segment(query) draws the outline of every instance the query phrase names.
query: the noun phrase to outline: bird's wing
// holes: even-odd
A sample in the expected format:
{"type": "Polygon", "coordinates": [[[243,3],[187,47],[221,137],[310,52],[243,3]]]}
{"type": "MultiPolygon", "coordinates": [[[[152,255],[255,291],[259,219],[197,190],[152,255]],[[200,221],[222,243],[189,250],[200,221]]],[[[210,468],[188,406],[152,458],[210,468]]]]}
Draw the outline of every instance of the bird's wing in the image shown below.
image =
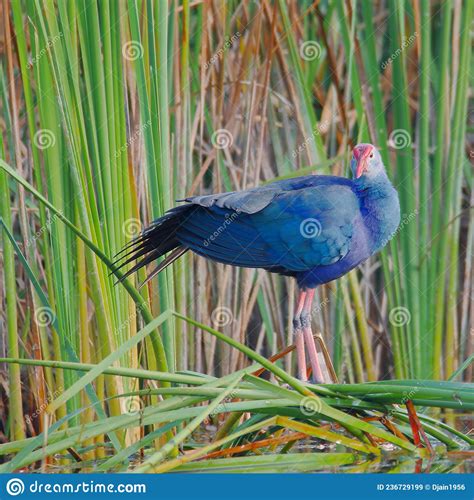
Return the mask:
{"type": "Polygon", "coordinates": [[[275,260],[288,269],[295,272],[301,272],[315,267],[333,264],[343,259],[351,251],[351,243],[355,228],[355,221],[360,215],[360,205],[357,196],[350,187],[338,185],[325,185],[305,189],[294,194],[286,193],[277,198],[274,202],[261,213],[256,215],[255,223],[259,225],[260,232],[275,260]]]}
{"type": "Polygon", "coordinates": [[[327,183],[294,190],[284,190],[260,191],[261,199],[253,200],[249,193],[254,190],[247,191],[242,198],[237,197],[240,193],[226,193],[211,201],[211,197],[204,201],[202,196],[188,201],[197,205],[176,234],[182,243],[200,255],[225,263],[245,267],[255,267],[292,272],[299,272],[337,262],[346,256],[349,251],[354,228],[354,219],[360,215],[358,198],[349,186],[327,183]]]}
{"type": "Polygon", "coordinates": [[[192,197],[184,200],[193,204],[208,208],[214,206],[220,208],[225,208],[248,214],[253,214],[259,212],[271,203],[275,196],[279,194],[282,190],[277,188],[261,187],[238,192],[230,192],[192,197]]]}

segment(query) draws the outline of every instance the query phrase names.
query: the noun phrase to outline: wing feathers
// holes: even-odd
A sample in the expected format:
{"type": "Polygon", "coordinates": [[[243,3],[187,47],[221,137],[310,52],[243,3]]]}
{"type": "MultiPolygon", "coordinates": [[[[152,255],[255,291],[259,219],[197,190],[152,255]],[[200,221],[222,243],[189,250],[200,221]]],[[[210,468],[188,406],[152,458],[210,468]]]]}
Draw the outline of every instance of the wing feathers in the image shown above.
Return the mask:
{"type": "Polygon", "coordinates": [[[140,259],[124,276],[127,276],[170,251],[175,250],[152,273],[151,277],[189,249],[200,255],[222,263],[244,267],[261,268],[287,275],[292,275],[338,262],[350,252],[355,219],[360,216],[359,202],[347,179],[327,176],[310,176],[276,182],[266,187],[243,191],[192,197],[186,199],[187,204],[172,208],[123,249],[117,262],[120,267],[140,259]],[[309,231],[303,225],[308,223],[313,225],[309,231]]]}

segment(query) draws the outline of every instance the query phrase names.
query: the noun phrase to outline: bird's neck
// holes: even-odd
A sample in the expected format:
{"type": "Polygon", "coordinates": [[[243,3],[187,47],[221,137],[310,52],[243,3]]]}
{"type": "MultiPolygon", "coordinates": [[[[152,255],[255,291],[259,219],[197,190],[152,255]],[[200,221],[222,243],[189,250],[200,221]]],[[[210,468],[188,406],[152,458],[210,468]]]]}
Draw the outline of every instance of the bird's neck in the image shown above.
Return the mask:
{"type": "Polygon", "coordinates": [[[368,177],[364,176],[354,180],[354,186],[360,197],[369,196],[369,197],[376,196],[379,192],[382,197],[384,193],[387,193],[394,189],[385,172],[383,171],[377,175],[373,177],[368,177]]]}
{"type": "Polygon", "coordinates": [[[371,236],[372,244],[374,251],[386,244],[398,227],[400,220],[400,209],[398,195],[387,176],[384,172],[370,179],[358,179],[354,181],[354,188],[358,195],[360,202],[361,211],[364,222],[371,236]]]}

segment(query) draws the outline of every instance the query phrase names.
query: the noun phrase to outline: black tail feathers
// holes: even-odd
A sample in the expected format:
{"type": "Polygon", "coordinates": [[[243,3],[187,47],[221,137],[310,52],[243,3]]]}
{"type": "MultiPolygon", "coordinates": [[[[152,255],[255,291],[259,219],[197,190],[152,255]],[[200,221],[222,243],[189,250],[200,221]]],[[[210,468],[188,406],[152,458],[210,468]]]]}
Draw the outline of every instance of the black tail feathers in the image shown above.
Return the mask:
{"type": "Polygon", "coordinates": [[[116,256],[114,263],[115,270],[119,270],[128,264],[139,259],[132,268],[131,268],[119,278],[119,282],[122,281],[132,274],[165,254],[173,250],[178,249],[157,267],[146,280],[145,283],[159,272],[170,264],[180,256],[187,250],[180,242],[177,237],[177,231],[192,209],[192,205],[183,205],[170,210],[150,224],[140,235],[125,246],[116,256]]]}

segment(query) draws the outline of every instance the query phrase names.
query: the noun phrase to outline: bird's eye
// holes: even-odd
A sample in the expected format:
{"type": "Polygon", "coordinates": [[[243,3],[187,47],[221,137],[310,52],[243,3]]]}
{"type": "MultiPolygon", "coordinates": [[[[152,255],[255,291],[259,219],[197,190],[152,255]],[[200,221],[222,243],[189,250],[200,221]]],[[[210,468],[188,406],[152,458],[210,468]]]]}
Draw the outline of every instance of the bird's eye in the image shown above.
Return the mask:
{"type": "Polygon", "coordinates": [[[372,158],[373,158],[374,154],[372,152],[369,157],[372,158]]]}

